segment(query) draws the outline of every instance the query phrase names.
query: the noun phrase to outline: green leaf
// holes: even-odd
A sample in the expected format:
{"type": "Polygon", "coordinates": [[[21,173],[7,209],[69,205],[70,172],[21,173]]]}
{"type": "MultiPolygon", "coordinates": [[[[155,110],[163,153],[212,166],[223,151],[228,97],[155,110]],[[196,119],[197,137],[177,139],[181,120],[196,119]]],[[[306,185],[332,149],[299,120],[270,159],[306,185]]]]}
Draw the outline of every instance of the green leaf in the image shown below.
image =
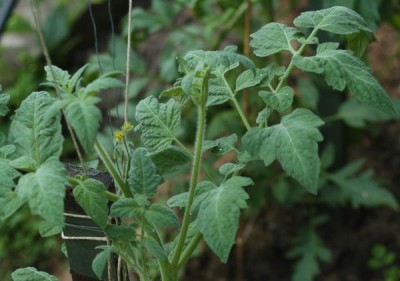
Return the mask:
{"type": "Polygon", "coordinates": [[[263,91],[259,92],[260,97],[261,97],[266,104],[270,106],[274,109],[279,112],[282,112],[286,110],[292,105],[294,94],[294,92],[292,88],[288,86],[286,86],[282,88],[276,93],[269,92],[263,91]]]}
{"type": "Polygon", "coordinates": [[[197,220],[199,230],[203,235],[205,240],[214,252],[223,262],[227,261],[231,248],[234,243],[239,222],[240,210],[247,207],[246,201],[249,197],[242,187],[247,186],[252,184],[251,179],[243,177],[232,177],[222,184],[220,187],[212,189],[206,193],[206,195],[201,203],[197,220]]]}
{"type": "Polygon", "coordinates": [[[93,221],[97,223],[101,228],[105,228],[107,224],[108,218],[108,213],[107,199],[105,194],[106,188],[103,183],[97,180],[90,178],[82,180],[78,180],[79,184],[73,188],[73,194],[76,201],[80,205],[87,215],[91,217],[93,221]]]}
{"type": "MultiPolygon", "coordinates": [[[[239,66],[239,64],[242,64],[255,72],[255,66],[253,62],[248,58],[240,54],[236,53],[238,47],[234,46],[227,46],[224,50],[218,51],[211,51],[197,50],[188,52],[184,57],[184,59],[190,69],[195,69],[198,65],[201,62],[210,67],[212,71],[216,71],[220,73],[224,73],[230,70],[239,66]]],[[[183,71],[180,66],[180,71],[183,71]]]]}
{"type": "Polygon", "coordinates": [[[58,234],[60,234],[63,230],[62,226],[53,224],[53,223],[47,221],[43,221],[40,225],[39,230],[40,235],[43,237],[47,237],[52,236],[58,234]]]}
{"type": "Polygon", "coordinates": [[[369,32],[361,31],[359,32],[350,34],[346,36],[348,47],[358,58],[362,58],[369,44],[373,39],[373,35],[369,32]]]}
{"type": "Polygon", "coordinates": [[[151,161],[154,163],[157,168],[157,171],[161,174],[166,174],[175,172],[179,170],[183,166],[190,162],[192,157],[188,152],[181,148],[176,146],[171,146],[164,150],[150,154],[151,161]]]}
{"type": "Polygon", "coordinates": [[[368,122],[373,122],[384,121],[388,120],[392,117],[381,111],[380,111],[369,105],[365,104],[353,99],[350,99],[343,103],[342,103],[337,114],[338,117],[342,118],[344,122],[348,125],[353,127],[357,127],[361,128],[366,126],[368,122]]]}
{"type": "Polygon", "coordinates": [[[63,5],[58,5],[53,9],[52,9],[46,19],[41,26],[47,47],[50,49],[56,48],[58,45],[60,48],[63,47],[59,45],[68,35],[70,25],[68,17],[67,8],[63,5]]]}
{"type": "Polygon", "coordinates": [[[392,103],[390,99],[383,88],[375,78],[371,74],[371,70],[360,60],[349,51],[345,50],[324,49],[322,45],[317,51],[317,55],[310,57],[306,57],[296,56],[293,61],[296,66],[304,71],[312,72],[324,75],[325,81],[336,90],[343,91],[347,85],[352,94],[361,101],[373,106],[388,114],[394,115],[396,114],[392,103]]]}
{"type": "Polygon", "coordinates": [[[33,214],[37,214],[43,217],[47,221],[56,225],[63,225],[64,219],[63,215],[64,209],[64,204],[65,188],[67,184],[66,171],[63,164],[54,159],[50,159],[39,166],[36,172],[23,175],[19,180],[17,188],[18,196],[23,199],[28,201],[31,210],[33,214]]]}
{"type": "Polygon", "coordinates": [[[0,212],[0,222],[1,220],[2,219],[6,219],[10,217],[25,203],[25,200],[21,199],[16,192],[9,192],[4,196],[5,197],[0,196],[0,202],[4,198],[4,205],[1,205],[0,212]]]}
{"type": "Polygon", "coordinates": [[[89,96],[72,96],[72,95],[65,99],[69,102],[68,103],[64,111],[67,118],[75,132],[80,143],[84,149],[87,154],[91,154],[94,148],[94,145],[100,123],[101,117],[101,112],[95,105],[99,100],[98,98],[89,96]]]}
{"type": "Polygon", "coordinates": [[[149,210],[146,211],[144,215],[147,221],[152,224],[156,226],[167,227],[171,227],[178,228],[180,225],[177,215],[175,214],[173,210],[166,206],[161,204],[156,203],[151,205],[149,210]]]}
{"type": "Polygon", "coordinates": [[[157,240],[150,236],[149,236],[145,238],[145,245],[149,252],[155,257],[159,260],[164,261],[168,260],[168,257],[164,249],[160,243],[157,240]]]}
{"type": "Polygon", "coordinates": [[[297,82],[297,86],[300,93],[300,100],[302,104],[304,104],[314,110],[318,109],[317,108],[318,103],[319,99],[319,94],[318,89],[315,84],[311,81],[307,79],[303,79],[299,78],[297,82]]]}
{"type": "Polygon", "coordinates": [[[13,281],[58,281],[58,279],[54,276],[42,271],[38,271],[36,268],[32,267],[28,267],[24,268],[21,268],[14,271],[11,275],[13,281]]]}
{"type": "Polygon", "coordinates": [[[322,240],[318,236],[313,229],[308,229],[294,240],[296,246],[287,253],[287,256],[291,258],[299,257],[300,258],[296,264],[294,270],[292,277],[292,281],[313,281],[315,276],[320,272],[318,260],[325,261],[331,259],[331,253],[329,249],[324,246],[322,240]]]}
{"type": "Polygon", "coordinates": [[[358,175],[360,169],[363,162],[359,161],[360,162],[355,162],[330,175],[329,178],[339,187],[341,192],[346,200],[350,201],[351,205],[355,208],[362,206],[371,207],[379,206],[383,205],[396,210],[398,209],[398,204],[396,199],[388,190],[381,187],[379,185],[370,172],[365,172],[358,175]]]}
{"type": "Polygon", "coordinates": [[[236,150],[235,148],[235,144],[236,144],[238,139],[236,134],[232,134],[232,135],[224,137],[219,138],[215,140],[208,140],[204,141],[202,150],[205,151],[212,148],[217,148],[217,154],[219,155],[223,155],[229,152],[229,151],[236,150]]]}
{"type": "Polygon", "coordinates": [[[167,204],[170,208],[177,207],[181,208],[181,209],[185,207],[188,199],[188,192],[184,192],[173,196],[168,199],[167,204]]]}
{"type": "Polygon", "coordinates": [[[236,85],[235,92],[238,92],[244,89],[252,87],[258,85],[264,78],[264,71],[260,69],[256,69],[256,70],[255,74],[252,70],[248,69],[243,72],[237,77],[236,81],[236,85]]]}
{"type": "Polygon", "coordinates": [[[83,66],[74,73],[72,77],[68,80],[67,85],[68,93],[73,93],[74,91],[79,85],[81,78],[82,75],[84,71],[88,68],[88,64],[87,64],[83,66]]]}
{"type": "Polygon", "coordinates": [[[53,66],[46,66],[44,67],[46,74],[46,79],[52,86],[57,85],[63,93],[72,93],[72,89],[69,88],[69,81],[71,77],[71,76],[68,71],[66,71],[56,66],[52,65],[53,66]]]}
{"type": "Polygon", "coordinates": [[[222,175],[227,176],[241,170],[245,168],[245,164],[240,164],[228,163],[224,163],[219,169],[219,171],[222,175]]]}
{"type": "Polygon", "coordinates": [[[141,133],[142,140],[150,152],[161,151],[169,147],[172,141],[175,137],[174,136],[177,129],[180,124],[180,118],[181,108],[178,102],[171,99],[166,103],[160,103],[155,97],[151,96],[139,102],[136,109],[136,119],[138,124],[135,128],[135,130],[141,133]]]}
{"type": "Polygon", "coordinates": [[[84,94],[87,95],[92,93],[96,93],[106,89],[121,87],[124,87],[124,83],[118,79],[110,77],[100,77],[95,80],[87,85],[84,90],[84,94]]]}
{"type": "Polygon", "coordinates": [[[11,190],[15,185],[14,181],[20,174],[11,166],[10,165],[10,160],[2,158],[0,158],[0,197],[4,197],[3,196],[6,192],[11,190]]]}
{"type": "Polygon", "coordinates": [[[141,207],[140,209],[138,202],[133,198],[122,198],[112,204],[110,211],[110,215],[116,217],[134,217],[138,215],[141,211],[141,207]]]}
{"type": "MultiPolygon", "coordinates": [[[[10,96],[7,94],[0,94],[0,116],[5,116],[9,111],[8,107],[7,106],[8,101],[9,103],[10,96]]],[[[0,86],[0,92],[1,90],[1,84],[0,86]]]]}
{"type": "Polygon", "coordinates": [[[152,197],[156,194],[158,186],[162,182],[162,178],[160,176],[157,172],[155,166],[151,160],[145,148],[139,147],[133,152],[128,177],[129,188],[131,189],[132,194],[142,194],[148,197],[152,197]]]}
{"type": "Polygon", "coordinates": [[[99,280],[102,279],[104,273],[107,265],[108,264],[108,260],[112,252],[111,249],[113,249],[109,246],[106,246],[101,248],[102,251],[97,254],[92,263],[92,269],[94,273],[95,273],[99,280]]]}
{"type": "Polygon", "coordinates": [[[10,139],[16,147],[16,153],[21,156],[25,156],[32,159],[36,162],[35,166],[37,167],[52,157],[58,157],[61,155],[63,139],[61,132],[60,115],[59,111],[49,111],[55,99],[45,92],[34,92],[22,102],[12,121],[9,134],[10,139]]]}
{"type": "Polygon", "coordinates": [[[317,127],[323,124],[323,121],[310,111],[305,109],[296,109],[295,111],[283,117],[280,124],[262,129],[252,129],[243,137],[243,148],[254,158],[263,160],[266,166],[270,164],[277,159],[287,174],[294,178],[310,192],[316,195],[318,186],[318,181],[320,170],[320,161],[318,155],[318,147],[317,142],[322,141],[322,136],[317,127]]]}
{"type": "Polygon", "coordinates": [[[294,20],[294,25],[301,28],[311,28],[330,32],[344,35],[353,33],[357,32],[361,30],[365,31],[372,32],[367,25],[365,21],[359,14],[352,10],[348,8],[340,6],[333,7],[316,11],[312,11],[304,12],[294,20]]]}
{"type": "Polygon", "coordinates": [[[295,40],[300,38],[301,32],[297,28],[289,27],[283,24],[274,22],[266,25],[256,32],[250,35],[252,39],[250,42],[250,46],[254,49],[254,55],[261,57],[265,57],[286,50],[294,53],[295,51],[291,45],[291,41],[295,40]]]}
{"type": "Polygon", "coordinates": [[[131,242],[135,240],[136,236],[136,230],[134,226],[132,225],[110,225],[109,223],[105,229],[105,231],[108,237],[113,240],[122,240],[125,242],[131,242]]]}

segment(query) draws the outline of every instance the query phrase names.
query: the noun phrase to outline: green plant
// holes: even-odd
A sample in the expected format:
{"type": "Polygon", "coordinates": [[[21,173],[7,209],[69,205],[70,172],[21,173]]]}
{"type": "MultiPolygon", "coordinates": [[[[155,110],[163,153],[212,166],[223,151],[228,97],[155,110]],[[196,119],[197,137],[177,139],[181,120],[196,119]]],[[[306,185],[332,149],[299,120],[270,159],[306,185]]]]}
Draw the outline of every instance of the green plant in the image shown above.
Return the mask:
{"type": "MultiPolygon", "coordinates": [[[[285,66],[272,63],[258,68],[251,59],[238,53],[236,47],[229,46],[220,51],[191,50],[183,57],[178,57],[180,76],[173,87],[162,92],[159,98],[149,96],[140,101],[135,108],[135,131],[141,135],[141,145],[130,133],[133,128],[128,117],[128,91],[125,92],[124,125],[114,133],[115,162],[97,138],[101,115],[95,104],[100,100],[94,95],[100,90],[122,86],[119,80],[112,77],[114,73],[105,74],[83,86],[80,80],[86,65],[72,75],[50,63],[46,68],[47,84],[55,89],[55,96],[45,92],[33,92],[15,113],[8,136],[9,144],[2,147],[0,177],[6,179],[0,183],[1,219],[9,217],[23,204],[28,203],[33,213],[45,219],[42,231],[58,232],[63,225],[63,201],[66,185],[72,185],[74,197],[84,210],[102,229],[110,240],[110,244],[102,248],[93,263],[93,270],[101,277],[111,253],[120,255],[129,268],[137,273],[141,280],[153,280],[160,274],[163,281],[177,280],[179,272],[190,258],[200,241],[204,240],[222,262],[226,262],[235,240],[241,210],[246,208],[249,195],[244,188],[253,184],[250,165],[262,162],[266,171],[276,159],[287,175],[312,194],[323,193],[327,201],[336,195],[335,204],[349,201],[355,206],[372,206],[384,204],[397,209],[397,202],[390,193],[376,184],[368,172],[356,177],[360,169],[360,161],[333,173],[326,170],[332,158],[332,151],[324,152],[321,162],[318,152],[318,144],[323,138],[318,128],[325,122],[309,109],[297,107],[294,102],[295,92],[288,82],[295,68],[305,72],[321,74],[329,86],[340,91],[347,89],[359,100],[382,111],[389,119],[397,115],[392,102],[365,64],[350,51],[341,49],[336,42],[319,43],[317,32],[324,31],[341,35],[352,35],[351,40],[363,40],[371,31],[361,17],[349,8],[337,7],[303,13],[294,20],[295,28],[278,23],[269,23],[251,35],[251,46],[256,57],[268,57],[284,51],[290,55],[290,62],[285,66]],[[114,194],[106,189],[103,184],[86,176],[69,177],[59,159],[62,152],[61,113],[65,118],[70,132],[81,145],[76,147],[82,167],[86,167],[81,147],[89,157],[95,151],[114,180],[117,190],[114,194]],[[239,118],[244,133],[231,133],[216,139],[206,139],[208,111],[223,105],[232,107],[239,118]],[[190,178],[185,185],[188,191],[170,196],[165,205],[157,196],[158,188],[171,173],[186,173],[190,162],[190,178]],[[182,110],[187,108],[196,112],[197,120],[193,149],[182,142],[178,135],[182,110]],[[260,107],[247,116],[243,111],[237,96],[249,87],[258,91],[260,107]],[[205,154],[221,155],[234,154],[233,160],[218,167],[218,173],[207,168],[205,154]],[[183,210],[180,219],[174,209],[183,210]],[[316,47],[315,54],[310,47],[316,47]]],[[[330,255],[312,226],[295,242],[299,246],[288,255],[300,258],[302,272],[297,271],[293,280],[311,280],[318,271],[318,260],[328,260],[330,255]]],[[[22,280],[39,274],[33,267],[13,272],[14,281],[22,280]]],[[[2,95],[0,114],[5,115],[8,96],[2,95]]]]}
{"type": "Polygon", "coordinates": [[[394,252],[388,250],[385,246],[381,244],[377,244],[372,248],[371,253],[371,257],[368,263],[369,267],[373,269],[383,269],[385,281],[396,281],[400,280],[400,270],[399,266],[395,265],[396,255],[394,252]]]}

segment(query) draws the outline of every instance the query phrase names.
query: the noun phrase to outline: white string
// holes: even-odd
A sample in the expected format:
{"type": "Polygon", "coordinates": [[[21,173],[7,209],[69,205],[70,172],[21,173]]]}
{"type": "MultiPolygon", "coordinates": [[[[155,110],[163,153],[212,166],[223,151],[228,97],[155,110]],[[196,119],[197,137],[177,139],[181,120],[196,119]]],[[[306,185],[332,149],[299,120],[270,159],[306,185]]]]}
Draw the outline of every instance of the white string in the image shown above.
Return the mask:
{"type": "Polygon", "coordinates": [[[63,233],[65,232],[61,232],[61,238],[64,240],[81,240],[98,241],[103,241],[107,242],[107,238],[105,237],[100,237],[82,236],[68,236],[63,233]]]}
{"type": "Polygon", "coordinates": [[[76,214],[70,213],[64,213],[64,216],[72,217],[77,218],[89,219],[92,217],[85,215],[76,214]]]}

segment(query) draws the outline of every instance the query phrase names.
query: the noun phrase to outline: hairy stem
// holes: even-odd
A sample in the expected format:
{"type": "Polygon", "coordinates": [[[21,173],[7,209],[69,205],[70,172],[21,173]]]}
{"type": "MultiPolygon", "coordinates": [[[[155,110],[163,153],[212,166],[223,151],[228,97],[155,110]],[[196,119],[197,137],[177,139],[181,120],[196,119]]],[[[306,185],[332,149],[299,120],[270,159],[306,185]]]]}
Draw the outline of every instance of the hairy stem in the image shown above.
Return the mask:
{"type": "Polygon", "coordinates": [[[182,254],[178,264],[178,269],[182,267],[188,260],[189,259],[196,248],[198,244],[201,240],[202,239],[202,235],[201,233],[197,233],[192,239],[182,254]]]}
{"type": "Polygon", "coordinates": [[[187,203],[185,209],[183,221],[181,230],[178,241],[172,260],[172,266],[177,267],[181,256],[189,227],[191,214],[191,207],[194,200],[195,190],[198,180],[200,169],[201,163],[202,149],[204,138],[206,122],[206,109],[204,104],[199,106],[198,107],[198,124],[196,137],[194,157],[193,160],[192,171],[189,189],[189,194],[187,203]]]}
{"type": "Polygon", "coordinates": [[[131,31],[132,11],[132,0],[129,0],[128,21],[128,28],[127,43],[126,64],[126,78],[125,85],[124,106],[124,121],[126,125],[128,122],[128,97],[130,78],[130,61],[131,41],[131,31]]]}
{"type": "Polygon", "coordinates": [[[98,140],[96,140],[95,144],[95,148],[99,156],[106,168],[109,173],[111,174],[117,185],[121,190],[125,196],[126,197],[132,197],[132,195],[127,185],[121,177],[108,154],[104,148],[98,140]]]}

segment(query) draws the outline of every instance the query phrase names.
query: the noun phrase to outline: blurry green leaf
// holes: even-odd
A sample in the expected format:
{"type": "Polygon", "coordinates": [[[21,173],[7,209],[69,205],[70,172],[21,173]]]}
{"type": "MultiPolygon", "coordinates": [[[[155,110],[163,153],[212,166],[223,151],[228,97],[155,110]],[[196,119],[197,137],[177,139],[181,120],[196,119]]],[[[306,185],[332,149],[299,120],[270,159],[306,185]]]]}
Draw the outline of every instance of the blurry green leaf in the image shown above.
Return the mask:
{"type": "Polygon", "coordinates": [[[348,8],[340,6],[333,7],[316,11],[309,11],[301,13],[301,15],[294,19],[294,25],[301,28],[311,28],[319,30],[322,30],[338,34],[342,34],[344,35],[353,33],[361,30],[365,31],[372,32],[367,25],[364,19],[358,14],[354,11],[348,8]]]}
{"type": "Polygon", "coordinates": [[[297,28],[289,27],[283,24],[273,22],[266,25],[256,32],[250,35],[252,39],[250,42],[250,46],[254,49],[254,55],[261,57],[265,57],[282,51],[287,50],[291,52],[295,52],[290,42],[297,39],[301,37],[301,32],[297,28]]]}
{"type": "Polygon", "coordinates": [[[275,110],[279,112],[282,112],[286,110],[292,105],[294,94],[294,92],[292,88],[288,86],[286,86],[282,88],[276,93],[268,92],[264,91],[260,91],[259,94],[260,96],[266,104],[270,106],[275,110]]]}
{"type": "Polygon", "coordinates": [[[101,252],[99,252],[93,260],[92,265],[93,272],[95,273],[98,278],[98,279],[102,279],[104,273],[110,256],[112,252],[110,246],[106,246],[101,248],[101,252]]]}
{"type": "Polygon", "coordinates": [[[355,6],[355,10],[359,12],[360,14],[365,20],[370,28],[375,31],[377,28],[379,24],[381,19],[380,14],[380,4],[384,1],[374,0],[357,0],[355,6]]]}
{"type": "Polygon", "coordinates": [[[141,137],[144,143],[150,152],[161,151],[167,148],[175,137],[175,133],[180,123],[180,113],[181,109],[179,104],[172,99],[165,103],[160,103],[155,97],[151,96],[140,101],[136,108],[136,119],[138,124],[135,128],[135,130],[141,133],[141,137]]]}
{"type": "Polygon", "coordinates": [[[20,177],[17,188],[18,196],[23,199],[28,201],[31,210],[33,214],[37,214],[43,217],[47,221],[55,225],[62,226],[64,221],[64,204],[65,188],[67,184],[66,171],[63,164],[56,160],[50,158],[39,166],[36,172],[26,174],[20,177]]]}
{"type": "Polygon", "coordinates": [[[352,94],[361,101],[373,106],[388,114],[395,115],[395,111],[392,102],[383,88],[375,78],[371,75],[371,71],[363,62],[353,55],[350,51],[342,50],[322,49],[320,46],[315,56],[309,57],[303,57],[299,56],[295,57],[293,61],[296,66],[304,71],[315,72],[313,73],[323,74],[326,82],[329,85],[335,89],[341,91],[347,86],[352,94]]]}
{"type": "Polygon", "coordinates": [[[149,156],[146,149],[142,147],[138,147],[132,154],[130,167],[128,175],[128,179],[129,187],[133,195],[134,194],[140,194],[145,195],[148,197],[153,197],[156,193],[159,185],[162,181],[162,179],[158,173],[157,174],[156,168],[149,156]]]}
{"type": "Polygon", "coordinates": [[[197,220],[199,229],[208,245],[221,260],[223,262],[227,261],[231,248],[234,243],[239,222],[240,210],[247,207],[246,201],[249,197],[242,187],[247,186],[252,184],[252,180],[244,177],[232,177],[225,182],[219,187],[212,189],[206,193],[206,195],[201,203],[197,220]]]}
{"type": "Polygon", "coordinates": [[[33,267],[27,267],[25,268],[21,268],[14,271],[11,276],[13,280],[14,281],[58,281],[58,279],[54,276],[42,271],[37,271],[37,269],[33,267]]]}
{"type": "Polygon", "coordinates": [[[96,138],[98,129],[100,125],[101,115],[100,110],[94,105],[100,100],[96,97],[86,96],[75,96],[71,95],[64,99],[68,102],[68,103],[64,111],[67,118],[75,132],[80,143],[84,149],[87,154],[89,154],[93,151],[94,147],[94,143],[96,138]]]}
{"type": "Polygon", "coordinates": [[[188,192],[184,192],[173,196],[168,199],[167,204],[170,208],[177,207],[181,208],[181,209],[185,207],[187,202],[188,196],[188,192]]]}
{"type": "Polygon", "coordinates": [[[10,127],[9,138],[16,147],[16,154],[25,156],[35,161],[35,167],[52,157],[58,157],[61,155],[63,140],[61,132],[60,115],[60,111],[54,111],[50,112],[49,109],[56,100],[46,92],[34,92],[26,99],[22,103],[15,115],[10,127]]]}
{"type": "Polygon", "coordinates": [[[298,257],[299,259],[296,264],[294,270],[292,277],[292,281],[313,281],[315,276],[320,272],[318,261],[327,261],[331,259],[331,253],[329,249],[324,246],[323,242],[316,233],[313,229],[307,229],[298,236],[294,242],[296,246],[287,253],[287,257],[292,258],[298,257]]]}
{"type": "Polygon", "coordinates": [[[136,236],[136,230],[134,226],[132,225],[118,225],[110,224],[106,226],[105,231],[108,237],[113,240],[123,240],[127,242],[130,242],[135,240],[136,236]]]}
{"type": "Polygon", "coordinates": [[[146,247],[152,255],[160,261],[164,261],[168,260],[168,257],[165,251],[160,243],[152,237],[151,236],[147,236],[145,239],[145,245],[146,247]]]}
{"type": "MultiPolygon", "coordinates": [[[[0,116],[5,116],[9,111],[7,104],[10,98],[10,96],[6,94],[0,94],[0,116]]],[[[1,84],[0,86],[0,93],[1,91],[1,84]]]]}
{"type": "Polygon", "coordinates": [[[319,92],[317,88],[312,81],[305,79],[301,79],[300,77],[297,82],[298,89],[300,92],[300,99],[302,103],[308,106],[313,110],[317,109],[317,107],[319,99],[319,92]]]}
{"type": "Polygon", "coordinates": [[[58,234],[60,234],[63,230],[62,226],[49,222],[45,220],[41,223],[39,228],[39,232],[42,237],[47,237],[52,236],[58,234]]]}
{"type": "Polygon", "coordinates": [[[68,16],[67,12],[66,7],[62,5],[58,5],[57,7],[52,10],[43,23],[41,28],[42,28],[44,38],[49,49],[52,49],[56,47],[66,38],[69,32],[69,27],[71,26],[68,21],[68,16]]]}
{"type": "Polygon", "coordinates": [[[367,48],[369,43],[373,40],[373,37],[371,33],[363,31],[358,32],[350,34],[346,36],[348,47],[355,55],[356,57],[361,58],[362,58],[367,48]]]}
{"type": "Polygon", "coordinates": [[[240,164],[228,163],[224,163],[219,169],[219,171],[222,175],[227,176],[241,170],[245,168],[245,164],[240,164]]]}
{"type": "Polygon", "coordinates": [[[150,206],[150,209],[145,211],[144,215],[147,221],[152,224],[156,226],[167,227],[171,227],[178,228],[180,225],[177,215],[175,214],[173,210],[166,206],[161,204],[155,203],[150,206]]]}
{"type": "Polygon", "coordinates": [[[10,160],[2,158],[0,158],[0,197],[3,197],[4,194],[15,186],[14,179],[16,179],[19,175],[19,173],[11,166],[10,165],[10,160]]]}
{"type": "Polygon", "coordinates": [[[171,173],[177,171],[184,165],[190,162],[192,158],[190,154],[186,151],[179,147],[175,146],[171,146],[164,150],[150,154],[150,158],[157,168],[157,170],[160,174],[164,174],[171,173]]]}
{"type": "Polygon", "coordinates": [[[125,85],[123,82],[118,79],[110,77],[100,77],[90,83],[86,86],[84,91],[86,95],[94,92],[95,93],[107,89],[120,87],[124,87],[125,85]]]}
{"type": "Polygon", "coordinates": [[[131,81],[130,85],[129,86],[129,98],[131,99],[136,97],[146,86],[150,81],[150,78],[144,77],[140,78],[137,78],[131,81]]]}
{"type": "Polygon", "coordinates": [[[344,197],[351,203],[354,208],[357,208],[361,206],[372,207],[383,205],[387,206],[393,209],[398,209],[398,203],[395,197],[386,189],[380,187],[370,172],[366,172],[359,174],[360,169],[363,163],[362,161],[361,161],[351,163],[333,174],[329,175],[329,178],[340,188],[340,192],[343,193],[344,197]]]}
{"type": "Polygon", "coordinates": [[[107,224],[108,220],[108,212],[107,199],[105,195],[106,188],[103,183],[97,180],[90,178],[83,180],[78,180],[79,184],[74,187],[73,191],[74,197],[77,202],[82,208],[85,212],[85,213],[91,217],[93,221],[97,223],[101,228],[105,228],[107,224]]]}
{"type": "Polygon", "coordinates": [[[338,117],[342,118],[345,123],[350,126],[355,127],[364,127],[370,122],[385,121],[391,119],[391,116],[369,105],[365,104],[353,99],[350,99],[343,103],[342,103],[337,114],[338,117]]]}
{"type": "Polygon", "coordinates": [[[141,208],[139,208],[139,204],[137,202],[134,198],[120,198],[120,199],[112,204],[110,211],[110,215],[117,217],[134,217],[140,213],[141,212],[141,208]]]}

